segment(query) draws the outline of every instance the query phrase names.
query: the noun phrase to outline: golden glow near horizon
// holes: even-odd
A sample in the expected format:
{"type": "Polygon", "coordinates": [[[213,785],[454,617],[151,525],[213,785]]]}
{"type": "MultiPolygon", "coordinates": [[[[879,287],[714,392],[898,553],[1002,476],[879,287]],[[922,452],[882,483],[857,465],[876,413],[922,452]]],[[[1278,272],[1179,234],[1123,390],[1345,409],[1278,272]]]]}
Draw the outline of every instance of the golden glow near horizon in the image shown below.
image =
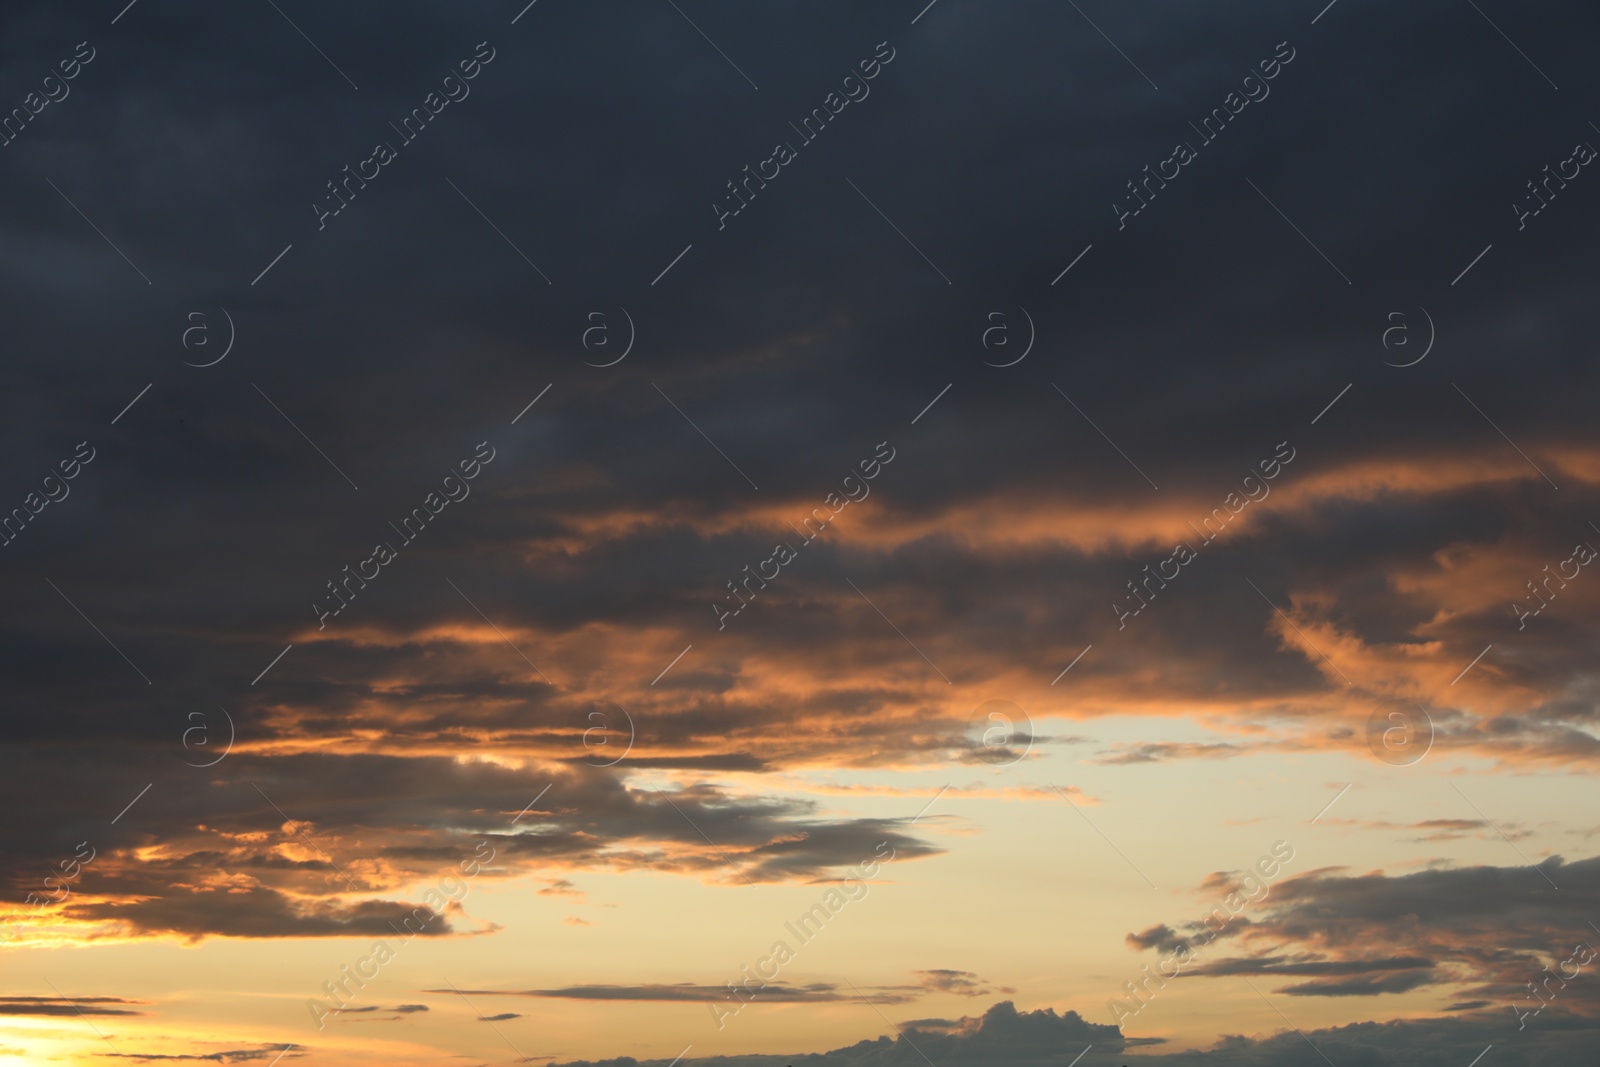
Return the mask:
{"type": "MultiPolygon", "coordinates": [[[[140,987],[131,1015],[7,1020],[7,1042],[31,1057],[96,1059],[108,1041],[152,1052],[217,1043],[243,1049],[286,1043],[316,1048],[319,1062],[355,1063],[379,1049],[394,1062],[419,1062],[451,1047],[496,1061],[509,1038],[524,1053],[588,1059],[621,1054],[668,1059],[689,1042],[706,1055],[746,1053],[773,1046],[820,1052],[882,1031],[881,1019],[851,997],[815,1006],[753,997],[723,1001],[577,1000],[518,995],[519,991],[615,985],[624,960],[628,985],[718,987],[758,973],[784,986],[846,982],[884,1001],[891,1018],[972,1015],[996,999],[1078,1012],[1091,1022],[1116,1022],[1111,1002],[1130,1004],[1124,985],[1157,957],[1128,951],[1122,935],[1164,921],[1201,920],[1228,892],[1201,885],[1215,869],[1247,870],[1279,840],[1294,854],[1238,913],[1255,920],[1283,886],[1318,871],[1407,873],[1417,867],[1410,841],[1432,820],[1476,821],[1448,784],[1467,763],[1447,758],[1411,767],[1383,767],[1345,753],[1265,754],[1193,762],[1181,777],[1169,765],[1107,766],[1046,745],[1038,756],[1008,767],[891,775],[844,770],[790,776],[837,815],[906,819],[933,801],[917,823],[945,853],[860,869],[861,881],[746,885],[729,870],[551,869],[514,878],[452,876],[397,885],[388,896],[431,904],[473,935],[445,938],[205,939],[195,943],[107,936],[75,945],[13,948],[13,974],[47,973],[64,995],[140,987]],[[1090,824],[1048,787],[1063,782],[1095,798],[1090,824]],[[938,990],[917,974],[955,967],[974,984],[938,990]],[[1036,938],[997,938],[1017,914],[1035,915],[1036,938]],[[617,1030],[670,1036],[619,1046],[617,1030]],[[764,962],[777,941],[791,948],[781,968],[764,962]],[[837,896],[820,927],[812,908],[837,896]],[[1339,800],[1312,824],[1318,805],[1339,800]]],[[[1162,986],[1138,1013],[1121,1019],[1129,1036],[1163,1037],[1175,1048],[1208,1046],[1219,1013],[1260,1030],[1270,1024],[1223,982],[1177,980],[1162,986]]],[[[1506,782],[1475,797],[1511,826],[1534,825],[1568,792],[1575,778],[1557,776],[1506,782]]],[[[1480,825],[1430,849],[1428,864],[1504,865],[1506,842],[1480,825]]],[[[1175,738],[1170,726],[1143,717],[1095,721],[1100,749],[1175,738]]],[[[1301,1027],[1334,1025],[1352,1016],[1352,1002],[1299,1000],[1294,1015],[1301,1027]]],[[[1447,1006],[1448,993],[1405,994],[1398,1012],[1425,1015],[1447,1006]]],[[[1539,858],[1560,840],[1546,832],[1522,847],[1539,858]]],[[[724,778],[731,794],[760,786],[759,775],[724,778]]],[[[1084,725],[1043,718],[1034,722],[1044,736],[1084,725]]],[[[1196,960],[1236,952],[1221,944],[1196,960]]],[[[1187,730],[1196,744],[1216,736],[1187,730]]]]}

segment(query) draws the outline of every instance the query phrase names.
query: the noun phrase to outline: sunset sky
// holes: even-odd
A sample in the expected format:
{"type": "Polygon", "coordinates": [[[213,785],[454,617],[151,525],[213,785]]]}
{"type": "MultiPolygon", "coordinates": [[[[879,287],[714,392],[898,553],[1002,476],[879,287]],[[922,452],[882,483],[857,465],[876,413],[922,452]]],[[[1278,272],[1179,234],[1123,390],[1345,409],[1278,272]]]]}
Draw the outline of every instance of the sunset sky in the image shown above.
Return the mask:
{"type": "Polygon", "coordinates": [[[1556,1067],[1600,1054],[1600,565],[1600,442],[1595,420],[1600,18],[1578,2],[1287,3],[646,0],[342,4],[98,0],[0,10],[0,260],[4,754],[0,932],[0,1064],[650,1064],[1079,1067],[1556,1067]]]}

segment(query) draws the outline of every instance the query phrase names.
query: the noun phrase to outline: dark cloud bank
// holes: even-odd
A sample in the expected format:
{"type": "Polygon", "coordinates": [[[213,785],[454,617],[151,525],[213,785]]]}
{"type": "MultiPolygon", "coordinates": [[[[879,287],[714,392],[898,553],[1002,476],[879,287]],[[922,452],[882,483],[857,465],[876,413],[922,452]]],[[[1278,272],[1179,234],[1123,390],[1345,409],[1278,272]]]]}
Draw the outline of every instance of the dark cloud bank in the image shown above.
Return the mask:
{"type": "MultiPolygon", "coordinates": [[[[1112,1064],[1151,1064],[1157,1067],[1299,1067],[1322,1060],[1317,1050],[1339,1067],[1454,1067],[1466,1064],[1502,1033],[1492,1025],[1434,1021],[1369,1023],[1299,1034],[1292,1031],[1270,1037],[1226,1036],[1208,1051],[1162,1052],[1147,1042],[1125,1041],[1114,1027],[1087,1023],[1071,1011],[1061,1016],[1048,1009],[1019,1012],[1009,1000],[992,1005],[980,1018],[925,1020],[903,1024],[902,1032],[818,1054],[708,1057],[681,1062],[710,1067],[830,1067],[835,1064],[904,1065],[935,1063],[940,1067],[1061,1067],[1089,1049],[1078,1062],[1083,1067],[1107,1067],[1112,1064]]],[[[1600,1039],[1600,1028],[1591,1024],[1555,1028],[1494,1047],[1497,1062],[1522,1067],[1560,1067],[1584,1062],[1600,1039]]],[[[557,1067],[665,1067],[671,1061],[622,1058],[563,1062],[557,1067]]]]}

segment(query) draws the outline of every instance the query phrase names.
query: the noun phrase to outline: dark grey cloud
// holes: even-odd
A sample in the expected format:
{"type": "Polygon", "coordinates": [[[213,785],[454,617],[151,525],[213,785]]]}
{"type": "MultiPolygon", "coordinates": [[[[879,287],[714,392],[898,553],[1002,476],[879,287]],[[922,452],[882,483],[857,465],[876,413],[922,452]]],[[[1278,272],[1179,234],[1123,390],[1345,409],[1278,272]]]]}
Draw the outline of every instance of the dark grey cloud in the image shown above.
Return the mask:
{"type": "Polygon", "coordinates": [[[345,1007],[333,1011],[330,1017],[341,1024],[386,1023],[401,1020],[407,1016],[430,1010],[429,1006],[422,1004],[403,1004],[390,1007],[374,1005],[358,1007],[345,1007]]]}
{"type": "MultiPolygon", "coordinates": [[[[1018,1012],[1010,1000],[993,1005],[979,1018],[920,1020],[916,1023],[903,1023],[895,1037],[880,1037],[824,1053],[793,1056],[718,1056],[689,1061],[719,1067],[770,1067],[793,1062],[821,1064],[842,1063],[903,1064],[932,1062],[951,1065],[1004,1064],[1008,1067],[1033,1067],[1059,1061],[1062,1050],[1083,1051],[1086,1043],[1099,1047],[1100,1063],[1112,1062],[1111,1056],[1124,1054],[1126,1044],[1115,1027],[1084,1022],[1074,1011],[1059,1015],[1052,1009],[1018,1012]]],[[[659,1067],[668,1061],[636,1061],[631,1058],[564,1063],[561,1067],[620,1067],[637,1063],[659,1067]]]]}
{"type": "MultiPolygon", "coordinates": [[[[1179,5],[1107,30],[1163,88],[1157,94],[1074,13],[1035,3],[981,12],[948,1],[907,35],[905,18],[843,7],[770,13],[772,36],[732,9],[702,13],[759,84],[756,94],[674,12],[640,4],[616,22],[578,10],[535,11],[511,29],[498,5],[387,8],[383,25],[328,11],[310,31],[359,93],[272,12],[138,11],[106,31],[40,11],[12,13],[7,52],[21,73],[94,34],[98,57],[6,152],[17,238],[19,388],[6,424],[18,458],[14,497],[84,436],[101,441],[101,455],[7,552],[23,562],[3,667],[25,710],[49,699],[59,715],[16,715],[19,732],[61,737],[102,730],[154,744],[171,732],[171,707],[235,706],[250,680],[312,616],[307,605],[478,439],[494,437],[502,458],[333,625],[415,627],[476,618],[442,581],[504,593],[483,605],[500,624],[706,627],[727,576],[771,549],[767,534],[698,535],[663,514],[713,518],[745,503],[745,485],[649,384],[653,381],[778,498],[809,505],[867,448],[957,380],[874,490],[888,508],[926,517],[998,491],[1052,495],[1071,505],[1135,501],[1149,489],[1047,385],[1053,379],[1172,491],[1219,496],[1238,473],[1348,381],[1341,351],[1373,349],[1358,387],[1301,447],[1309,471],[1388,454],[1425,459],[1504,445],[1448,386],[1490,381],[1530,315],[1540,323],[1536,368],[1568,388],[1502,392],[1502,422],[1516,439],[1584,440],[1571,404],[1593,372],[1570,354],[1591,323],[1569,275],[1585,200],[1564,198],[1572,225],[1506,237],[1506,198],[1570,132],[1546,85],[1474,12],[1442,7],[1307,20],[1262,3],[1204,17],[1179,5]],[[1442,292],[1433,309],[1464,342],[1449,372],[1427,360],[1409,377],[1382,367],[1374,337],[1393,301],[1423,270],[1445,282],[1472,253],[1462,220],[1511,253],[1482,263],[1497,300],[1442,292]],[[851,63],[888,37],[897,58],[761,200],[719,232],[709,202],[851,63]],[[1271,91],[1121,233],[1110,201],[1284,37],[1298,52],[1271,91]],[[497,57],[373,185],[319,233],[311,200],[483,38],[497,57]],[[967,351],[995,300],[1032,307],[1059,353],[1151,353],[1140,360],[1036,355],[1005,378],[967,351]],[[582,366],[577,338],[594,303],[629,305],[654,344],[607,374],[582,366]],[[180,365],[189,305],[232,308],[245,339],[210,375],[180,365]],[[656,516],[632,537],[524,552],[620,508],[656,516]],[[158,700],[53,591],[21,575],[48,573],[165,689],[158,700]],[[847,186],[850,177],[961,284],[946,285],[847,186]],[[1348,288],[1246,184],[1248,176],[1361,285],[1348,288]],[[45,183],[52,179],[161,285],[148,287],[45,183]],[[357,495],[250,386],[254,381],[364,487],[357,495]],[[444,180],[450,178],[560,285],[546,285],[444,180]],[[1455,159],[1496,113],[1495,150],[1455,159]],[[114,429],[108,418],[153,376],[162,380],[114,429]],[[1096,249],[1059,287],[1046,283],[1086,243],[1096,249]],[[525,400],[553,381],[535,417],[506,425],[525,400]],[[667,290],[647,281],[689,242],[667,290]],[[296,247],[257,287],[247,281],[289,242],[296,247]],[[64,321],[73,322],[72,361],[52,356],[64,321]],[[1483,80],[1461,80],[1457,55],[1485,62],[1483,80]],[[114,515],[117,543],[85,553],[114,515]],[[1427,121],[1388,122],[1401,100],[1427,121]],[[1390,47],[1369,55],[1371,19],[1390,47]],[[938,351],[937,374],[907,353],[938,351]],[[1381,160],[1387,183],[1356,180],[1381,160]],[[128,366],[123,381],[82,371],[128,366]],[[106,315],[72,315],[87,298],[106,315]]],[[[1192,666],[1195,685],[1293,695],[1323,685],[1315,666],[1270,639],[1245,573],[1281,602],[1287,575],[1343,590],[1334,615],[1367,636],[1395,638],[1430,608],[1381,581],[1384,565],[1426,559],[1452,541],[1573,528],[1528,486],[1501,486],[1442,500],[1345,502],[1216,547],[1120,648],[1102,642],[1080,674],[1114,676],[1155,655],[1192,666]]],[[[820,595],[853,573],[894,609],[951,617],[931,656],[959,677],[1066,661],[1105,628],[1136,553],[1035,550],[985,559],[935,535],[876,560],[819,543],[724,644],[830,654],[897,641],[820,595]]],[[[389,650],[300,646],[274,672],[275,694],[322,730],[375,691],[393,662],[448,653],[426,641],[389,650]]],[[[516,660],[407,691],[433,711],[415,730],[553,721],[570,694],[530,691],[516,660]]],[[[1551,706],[1521,724],[1535,745],[1590,759],[1593,743],[1552,723],[1583,697],[1556,689],[1582,638],[1548,640],[1506,669],[1550,680],[1551,706]]],[[[1563,4],[1519,41],[1572,94],[1590,77],[1563,25],[1586,25],[1582,9],[1563,4]]],[[[660,729],[675,741],[751,709],[712,705],[660,729]]],[[[732,676],[720,662],[683,673],[714,693],[732,676]]],[[[1483,628],[1463,619],[1451,644],[1475,655],[1483,628]]],[[[755,768],[771,757],[750,747],[716,757],[755,768]]],[[[559,675],[579,690],[594,675],[570,660],[559,675]]],[[[1574,471],[1572,517],[1594,500],[1574,471]]],[[[248,736],[270,735],[265,714],[245,714],[248,736]]],[[[552,739],[583,719],[562,707],[552,739]]],[[[761,707],[764,723],[809,713],[761,707]]]]}
{"type": "MultiPolygon", "coordinates": [[[[602,984],[526,990],[491,989],[464,989],[462,993],[474,996],[513,996],[580,1000],[721,1003],[727,1001],[730,995],[726,986],[687,983],[665,984],[656,983],[639,985],[602,984]]],[[[766,983],[760,989],[759,996],[763,1002],[782,1003],[803,1003],[859,1000],[861,995],[832,983],[821,982],[804,984],[766,983]]],[[[870,1002],[882,1004],[901,1004],[917,999],[924,992],[914,987],[869,987],[865,995],[870,1002]]],[[[422,992],[447,993],[453,990],[435,989],[422,992]]]]}
{"type": "Polygon", "coordinates": [[[1542,1006],[1559,1000],[1563,1014],[1600,1020],[1600,988],[1583,978],[1600,935],[1590,917],[1600,913],[1600,857],[1567,862],[1558,855],[1537,866],[1442,868],[1397,875],[1320,870],[1273,883],[1269,894],[1223,927],[1203,919],[1172,926],[1164,923],[1125,937],[1130,950],[1159,952],[1166,963],[1156,968],[1165,977],[1222,979],[1244,975],[1309,979],[1272,988],[1289,996],[1362,997],[1401,993],[1427,986],[1442,986],[1475,1006],[1454,1008],[1510,1021],[1514,1032],[1528,1028],[1520,1013],[1543,1014],[1542,1006]],[[1247,953],[1213,959],[1203,947],[1226,939],[1247,953]]]}
{"type": "MultiPolygon", "coordinates": [[[[1363,1064],[1375,1067],[1443,1067],[1468,1062],[1492,1043],[1498,1060],[1513,1067],[1548,1067],[1582,1060],[1600,1033],[1591,1021],[1567,1020],[1540,1031],[1508,1038],[1502,1027],[1486,1019],[1404,1020],[1303,1031],[1286,1030],[1267,1036],[1226,1035],[1206,1050],[1179,1052],[1160,1052],[1161,1040],[1123,1039],[1114,1028],[1085,1022],[1071,1011],[1059,1016],[1051,1009],[1019,1012],[1009,1001],[993,1005],[981,1018],[916,1020],[898,1023],[899,1032],[821,1053],[690,1058],[681,1062],[702,1067],[792,1067],[796,1065],[866,1064],[907,1065],[932,1061],[944,1067],[1044,1067],[1061,1063],[1063,1055],[1089,1067],[1145,1063],[1158,1067],[1300,1067],[1310,1060],[1340,1064],[1363,1064]]],[[[564,1062],[558,1067],[666,1067],[669,1061],[624,1058],[564,1062]]]]}
{"type": "MultiPolygon", "coordinates": [[[[217,778],[168,776],[115,828],[96,816],[94,795],[73,796],[79,830],[92,835],[100,851],[60,908],[68,918],[191,939],[209,936],[438,936],[489,931],[469,917],[472,883],[558,869],[655,870],[740,885],[778,881],[830,881],[867,857],[891,855],[897,862],[937,855],[942,850],[913,833],[906,818],[820,818],[814,802],[737,795],[709,784],[673,791],[631,786],[617,772],[570,764],[540,774],[442,757],[348,756],[257,757],[239,754],[219,765],[217,778]],[[162,859],[135,860],[132,851],[157,840],[168,846],[162,859]],[[421,884],[419,899],[394,899],[393,888],[421,884]],[[539,807],[520,815],[539,796],[539,807]],[[193,811],[207,813],[197,826],[193,811]]],[[[18,892],[31,888],[33,873],[26,865],[12,874],[18,892]]],[[[52,774],[52,764],[40,763],[35,773],[52,774]]],[[[14,837],[27,841],[26,828],[15,827],[14,837]]],[[[127,771],[130,782],[145,769],[127,771]]]]}
{"type": "Polygon", "coordinates": [[[1246,752],[1245,746],[1229,743],[1195,743],[1149,742],[1125,746],[1101,753],[1093,762],[1109,765],[1164,762],[1176,758],[1228,758],[1246,752]]]}
{"type": "Polygon", "coordinates": [[[105,1057],[126,1059],[142,1062],[187,1061],[191,1062],[236,1063],[273,1062],[276,1058],[295,1059],[305,1057],[311,1051],[305,1046],[290,1042],[247,1048],[236,1048],[205,1052],[182,1053],[126,1052],[99,1053],[105,1057]]]}
{"type": "Polygon", "coordinates": [[[113,996],[82,996],[71,998],[22,995],[0,997],[0,1015],[37,1016],[90,1015],[120,1016],[141,1015],[146,1013],[135,1008],[122,1005],[138,1005],[144,1002],[113,996]]]}
{"type": "Polygon", "coordinates": [[[1014,989],[1002,986],[996,989],[976,973],[958,969],[940,968],[914,972],[921,984],[932,991],[958,994],[964,996],[986,996],[995,993],[1016,993],[1014,989]]]}

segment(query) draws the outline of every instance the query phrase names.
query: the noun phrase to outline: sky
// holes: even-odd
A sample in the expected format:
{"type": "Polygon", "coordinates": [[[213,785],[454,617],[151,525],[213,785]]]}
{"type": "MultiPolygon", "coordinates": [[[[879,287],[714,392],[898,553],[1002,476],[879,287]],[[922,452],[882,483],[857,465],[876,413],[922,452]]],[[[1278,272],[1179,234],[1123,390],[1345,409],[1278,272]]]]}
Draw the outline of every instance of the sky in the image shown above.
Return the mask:
{"type": "Polygon", "coordinates": [[[1600,1051],[1599,675],[1600,440],[1595,435],[1597,15],[1577,2],[1284,3],[648,0],[347,4],[10,3],[0,12],[1,684],[0,1065],[148,1063],[1110,1067],[1555,1067],[1600,1051]]]}

